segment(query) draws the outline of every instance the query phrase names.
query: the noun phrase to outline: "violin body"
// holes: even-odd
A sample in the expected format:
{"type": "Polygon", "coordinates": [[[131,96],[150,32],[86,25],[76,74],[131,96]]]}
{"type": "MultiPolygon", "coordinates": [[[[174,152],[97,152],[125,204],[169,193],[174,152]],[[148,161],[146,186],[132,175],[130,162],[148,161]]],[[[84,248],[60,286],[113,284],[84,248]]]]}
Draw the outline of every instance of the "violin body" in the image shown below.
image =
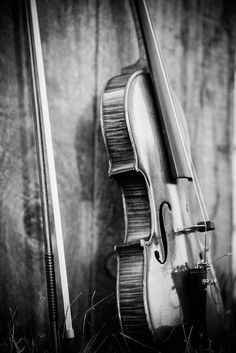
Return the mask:
{"type": "Polygon", "coordinates": [[[188,179],[174,180],[170,171],[170,167],[164,141],[163,130],[158,118],[159,110],[154,97],[153,88],[149,73],[142,70],[134,71],[109,79],[102,95],[101,114],[102,129],[109,161],[109,175],[115,177],[120,187],[122,196],[125,222],[125,235],[124,244],[116,247],[118,263],[117,274],[117,304],[122,330],[128,336],[140,342],[150,344],[150,340],[158,343],[171,336],[176,328],[183,330],[182,325],[186,324],[201,332],[207,328],[207,334],[217,335],[221,328],[223,307],[221,297],[215,305],[209,286],[203,284],[207,277],[207,269],[198,265],[201,261],[204,250],[196,234],[185,234],[177,235],[176,229],[180,229],[191,226],[192,222],[189,203],[186,196],[191,183],[188,179]],[[206,316],[206,311],[211,314],[206,316]]]}

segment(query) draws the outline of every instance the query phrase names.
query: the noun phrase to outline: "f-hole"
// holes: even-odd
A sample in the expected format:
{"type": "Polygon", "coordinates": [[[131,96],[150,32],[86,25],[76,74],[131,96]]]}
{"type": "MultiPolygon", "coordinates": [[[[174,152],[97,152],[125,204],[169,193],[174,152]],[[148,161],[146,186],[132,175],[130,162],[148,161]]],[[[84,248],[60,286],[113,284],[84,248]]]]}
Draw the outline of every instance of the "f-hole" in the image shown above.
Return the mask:
{"type": "Polygon", "coordinates": [[[159,212],[159,217],[161,236],[163,248],[163,255],[164,255],[162,260],[160,259],[160,255],[159,251],[155,250],[154,254],[157,260],[160,264],[164,264],[166,262],[168,253],[168,249],[167,238],[165,228],[164,218],[163,211],[164,206],[167,206],[170,212],[171,210],[171,206],[169,202],[165,201],[163,201],[160,207],[159,212]]]}

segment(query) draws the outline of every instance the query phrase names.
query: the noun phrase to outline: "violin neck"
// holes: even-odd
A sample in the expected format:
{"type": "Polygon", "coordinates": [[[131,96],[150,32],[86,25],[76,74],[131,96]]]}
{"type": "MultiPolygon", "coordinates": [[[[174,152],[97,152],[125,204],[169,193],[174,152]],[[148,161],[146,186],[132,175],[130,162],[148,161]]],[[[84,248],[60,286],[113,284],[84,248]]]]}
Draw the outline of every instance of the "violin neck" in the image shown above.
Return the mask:
{"type": "Polygon", "coordinates": [[[150,72],[161,121],[164,133],[167,150],[169,156],[172,174],[174,178],[186,178],[190,180],[192,179],[191,164],[188,159],[189,153],[185,145],[183,133],[180,127],[181,123],[179,122],[169,82],[165,71],[163,62],[157,40],[153,23],[145,0],[131,0],[131,4],[138,40],[140,52],[140,62],[142,63],[142,67],[150,72]]]}
{"type": "Polygon", "coordinates": [[[154,75],[156,80],[158,79],[162,81],[165,85],[169,84],[167,81],[167,76],[165,72],[163,61],[155,32],[154,24],[153,23],[145,0],[130,0],[136,31],[137,36],[140,55],[139,61],[141,61],[144,67],[154,75]]]}

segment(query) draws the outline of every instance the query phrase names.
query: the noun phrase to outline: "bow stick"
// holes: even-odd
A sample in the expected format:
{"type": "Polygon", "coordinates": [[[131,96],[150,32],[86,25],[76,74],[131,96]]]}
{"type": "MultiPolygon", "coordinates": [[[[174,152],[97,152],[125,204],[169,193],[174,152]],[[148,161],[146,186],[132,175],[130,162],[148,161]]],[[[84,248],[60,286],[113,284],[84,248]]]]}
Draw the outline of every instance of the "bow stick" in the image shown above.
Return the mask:
{"type": "Polygon", "coordinates": [[[74,331],[72,325],[68,285],[64,248],[62,230],[56,174],[52,141],[46,85],[39,26],[36,2],[35,0],[25,0],[27,25],[33,88],[35,115],[35,125],[36,145],[38,157],[38,163],[41,194],[42,214],[44,229],[45,255],[46,276],[48,295],[49,314],[51,326],[51,333],[53,341],[54,351],[59,353],[60,349],[58,331],[58,316],[56,292],[54,263],[53,256],[52,242],[50,228],[49,208],[47,186],[45,157],[47,160],[52,201],[56,237],[57,243],[59,264],[65,320],[65,334],[67,338],[74,338],[74,331]],[[44,140],[45,142],[46,157],[44,155],[44,140]]]}

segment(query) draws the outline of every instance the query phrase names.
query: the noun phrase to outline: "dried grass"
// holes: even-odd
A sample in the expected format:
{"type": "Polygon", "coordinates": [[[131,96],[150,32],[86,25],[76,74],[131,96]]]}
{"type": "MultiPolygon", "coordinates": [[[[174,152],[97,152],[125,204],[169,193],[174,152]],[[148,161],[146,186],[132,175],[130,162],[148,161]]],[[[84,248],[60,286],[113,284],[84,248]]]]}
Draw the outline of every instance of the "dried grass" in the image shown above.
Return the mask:
{"type": "MultiPolygon", "coordinates": [[[[83,317],[80,340],[75,340],[73,344],[68,344],[64,336],[65,326],[63,325],[61,334],[62,346],[62,353],[101,353],[105,352],[120,353],[131,353],[127,346],[131,343],[134,343],[137,347],[135,352],[140,353],[145,352],[150,352],[162,353],[118,331],[110,334],[106,334],[107,330],[107,326],[109,326],[112,320],[117,319],[117,317],[112,317],[107,321],[102,323],[96,334],[92,334],[90,329],[90,337],[86,332],[87,326],[91,326],[90,317],[99,308],[105,309],[107,301],[114,297],[113,293],[95,302],[95,291],[91,300],[91,304],[84,314],[83,317]]],[[[10,308],[10,320],[8,326],[8,333],[6,338],[0,338],[0,353],[51,353],[49,337],[39,337],[29,338],[25,337],[17,338],[15,330],[15,318],[17,314],[17,308],[14,309],[10,308]]],[[[187,333],[183,324],[183,349],[180,353],[235,353],[235,340],[236,336],[234,331],[227,337],[224,347],[214,348],[211,340],[208,341],[208,346],[203,348],[201,345],[197,348],[192,346],[191,342],[192,328],[187,333]]],[[[169,350],[165,350],[165,353],[175,352],[175,346],[169,350]]],[[[72,306],[81,296],[81,292],[71,304],[72,306]]]]}

